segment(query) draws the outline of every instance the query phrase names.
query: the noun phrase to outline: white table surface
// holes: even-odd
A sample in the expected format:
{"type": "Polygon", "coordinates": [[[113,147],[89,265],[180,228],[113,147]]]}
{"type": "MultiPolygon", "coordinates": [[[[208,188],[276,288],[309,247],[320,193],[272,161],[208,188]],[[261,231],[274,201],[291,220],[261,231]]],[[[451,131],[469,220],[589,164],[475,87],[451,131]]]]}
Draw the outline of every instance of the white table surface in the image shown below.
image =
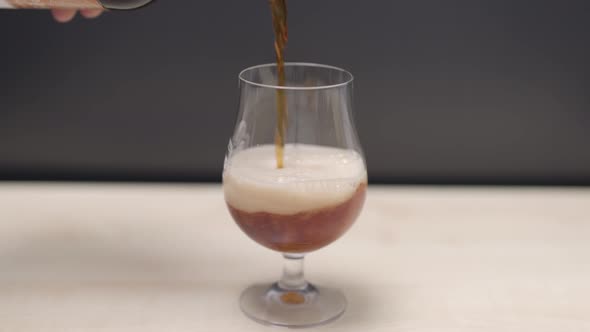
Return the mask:
{"type": "MultiPolygon", "coordinates": [[[[279,276],[282,257],[250,241],[231,220],[225,208],[220,186],[178,185],[38,184],[0,183],[0,331],[124,331],[128,332],[227,331],[271,331],[241,315],[237,302],[241,290],[251,283],[270,281],[279,276]]],[[[363,214],[350,232],[334,244],[310,255],[306,261],[307,275],[312,282],[344,289],[350,306],[344,316],[332,324],[311,330],[335,331],[590,331],[590,189],[371,187],[363,214]]]]}

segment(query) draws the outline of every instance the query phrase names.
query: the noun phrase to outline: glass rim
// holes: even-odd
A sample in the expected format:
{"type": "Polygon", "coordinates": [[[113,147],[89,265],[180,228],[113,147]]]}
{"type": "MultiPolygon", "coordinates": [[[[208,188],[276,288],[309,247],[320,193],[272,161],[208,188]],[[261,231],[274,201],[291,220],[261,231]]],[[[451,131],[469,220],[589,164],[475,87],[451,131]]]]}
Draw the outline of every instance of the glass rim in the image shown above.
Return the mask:
{"type": "Polygon", "coordinates": [[[352,73],[342,68],[334,66],[315,63],[301,62],[285,62],[285,67],[314,67],[334,70],[345,74],[346,78],[340,83],[327,85],[307,86],[284,86],[254,82],[245,78],[244,73],[261,68],[276,67],[277,63],[270,63],[257,65],[245,68],[238,75],[241,82],[258,87],[281,90],[316,90],[336,88],[346,86],[352,83],[354,79],[352,73]]]}

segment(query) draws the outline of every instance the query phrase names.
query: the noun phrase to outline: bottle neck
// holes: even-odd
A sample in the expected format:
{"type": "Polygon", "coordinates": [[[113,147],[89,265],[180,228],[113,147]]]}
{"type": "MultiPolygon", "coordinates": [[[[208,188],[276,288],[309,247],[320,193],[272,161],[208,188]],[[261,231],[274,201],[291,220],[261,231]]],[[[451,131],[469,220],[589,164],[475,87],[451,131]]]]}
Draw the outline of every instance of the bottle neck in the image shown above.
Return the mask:
{"type": "Polygon", "coordinates": [[[99,0],[100,3],[104,8],[112,10],[128,10],[140,8],[149,4],[154,0],[99,0]]]}

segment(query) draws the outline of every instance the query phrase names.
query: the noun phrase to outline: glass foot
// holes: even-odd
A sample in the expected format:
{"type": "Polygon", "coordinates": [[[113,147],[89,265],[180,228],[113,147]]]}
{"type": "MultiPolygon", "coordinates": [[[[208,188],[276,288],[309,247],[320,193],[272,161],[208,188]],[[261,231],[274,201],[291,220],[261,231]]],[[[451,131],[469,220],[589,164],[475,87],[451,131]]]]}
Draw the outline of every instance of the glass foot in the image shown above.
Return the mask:
{"type": "Polygon", "coordinates": [[[340,291],[324,287],[317,288],[308,283],[305,288],[298,290],[287,290],[280,287],[278,283],[271,285],[255,285],[248,288],[243,292],[240,298],[240,305],[243,312],[250,318],[262,324],[294,328],[302,328],[326,324],[340,317],[346,309],[346,298],[340,291]]]}

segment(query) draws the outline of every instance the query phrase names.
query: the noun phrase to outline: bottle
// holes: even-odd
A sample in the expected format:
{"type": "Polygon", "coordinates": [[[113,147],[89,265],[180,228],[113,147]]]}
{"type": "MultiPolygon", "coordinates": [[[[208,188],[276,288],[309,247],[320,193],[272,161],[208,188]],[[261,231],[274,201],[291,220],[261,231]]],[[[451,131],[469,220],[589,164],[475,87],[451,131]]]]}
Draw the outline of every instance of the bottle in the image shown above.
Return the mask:
{"type": "Polygon", "coordinates": [[[96,9],[123,10],[127,10],[139,8],[149,4],[153,0],[0,0],[0,8],[27,9],[40,9],[61,8],[84,9],[96,9]]]}

